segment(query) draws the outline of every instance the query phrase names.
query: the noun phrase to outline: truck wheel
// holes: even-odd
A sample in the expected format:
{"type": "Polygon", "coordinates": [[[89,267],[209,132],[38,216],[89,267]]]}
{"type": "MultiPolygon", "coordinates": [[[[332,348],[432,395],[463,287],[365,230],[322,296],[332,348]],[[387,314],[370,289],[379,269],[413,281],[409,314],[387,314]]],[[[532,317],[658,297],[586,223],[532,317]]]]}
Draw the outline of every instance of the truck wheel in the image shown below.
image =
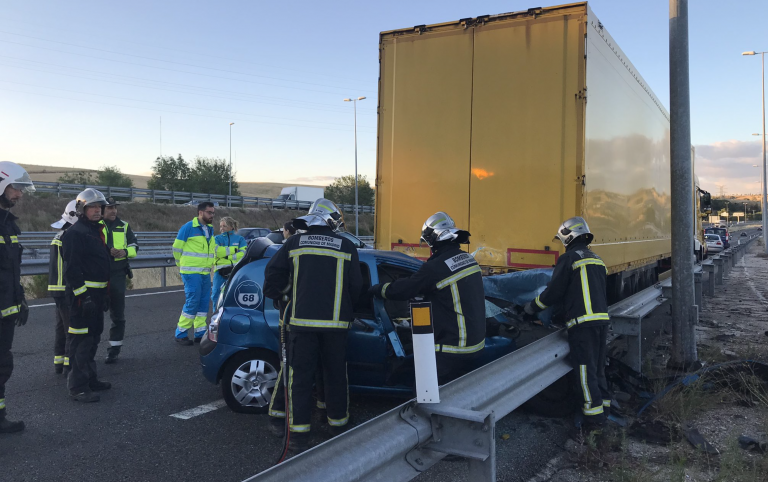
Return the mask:
{"type": "Polygon", "coordinates": [[[273,390],[277,380],[280,366],[278,356],[273,352],[266,350],[248,350],[235,355],[227,362],[220,381],[223,398],[230,409],[238,413],[259,414],[267,413],[273,390]]]}
{"type": "Polygon", "coordinates": [[[578,404],[575,401],[574,387],[572,381],[572,373],[568,373],[556,381],[523,405],[526,409],[538,415],[550,417],[561,417],[570,415],[578,404]]]}

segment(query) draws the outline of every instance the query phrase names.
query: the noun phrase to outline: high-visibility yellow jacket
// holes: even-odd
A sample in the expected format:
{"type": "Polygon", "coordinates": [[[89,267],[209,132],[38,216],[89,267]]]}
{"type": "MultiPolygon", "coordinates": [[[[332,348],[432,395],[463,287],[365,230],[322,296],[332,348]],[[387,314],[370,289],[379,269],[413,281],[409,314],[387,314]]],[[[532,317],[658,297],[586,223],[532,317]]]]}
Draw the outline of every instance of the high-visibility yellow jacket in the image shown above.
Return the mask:
{"type": "Polygon", "coordinates": [[[215,257],[213,267],[214,271],[233,266],[243,257],[247,248],[247,241],[242,237],[230,231],[219,235],[215,237],[215,257]]]}
{"type": "Polygon", "coordinates": [[[118,217],[114,221],[110,222],[100,221],[103,226],[102,230],[104,235],[107,246],[118,250],[125,250],[127,255],[125,258],[113,258],[112,269],[123,269],[127,264],[126,259],[135,258],[137,255],[138,246],[136,237],[129,225],[118,217]]]}
{"type": "Polygon", "coordinates": [[[212,225],[207,225],[208,237],[198,219],[198,217],[182,226],[173,245],[173,254],[176,261],[176,265],[180,267],[180,274],[210,274],[215,255],[215,244],[212,225]]]}

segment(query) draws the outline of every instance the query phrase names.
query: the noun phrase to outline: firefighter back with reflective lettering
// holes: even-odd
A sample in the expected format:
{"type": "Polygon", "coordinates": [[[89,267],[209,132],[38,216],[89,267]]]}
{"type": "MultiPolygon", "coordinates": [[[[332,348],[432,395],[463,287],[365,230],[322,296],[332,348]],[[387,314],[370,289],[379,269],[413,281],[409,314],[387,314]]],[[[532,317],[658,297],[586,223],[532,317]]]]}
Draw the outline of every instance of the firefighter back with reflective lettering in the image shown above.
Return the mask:
{"type": "Polygon", "coordinates": [[[19,201],[25,192],[34,192],[34,186],[26,171],[20,165],[3,160],[0,164],[0,434],[16,432],[24,430],[24,423],[20,421],[10,421],[6,417],[5,385],[13,372],[13,356],[11,352],[15,327],[26,323],[29,311],[25,300],[23,288],[20,281],[21,262],[23,248],[19,243],[18,237],[21,233],[16,223],[17,218],[9,210],[19,201]]]}
{"type": "Polygon", "coordinates": [[[432,303],[432,308],[437,356],[438,383],[443,384],[475,367],[474,360],[485,345],[485,302],[481,268],[471,255],[461,250],[460,245],[468,243],[470,234],[466,231],[457,229],[455,223],[449,215],[443,212],[438,212],[426,221],[422,229],[422,239],[431,247],[432,255],[414,275],[385,284],[372,286],[371,293],[376,297],[394,300],[408,300],[420,295],[427,301],[432,303]]]}
{"type": "MultiPolygon", "coordinates": [[[[349,421],[346,358],[347,329],[353,320],[353,303],[359,297],[362,280],[357,250],[351,242],[334,231],[343,226],[343,217],[334,203],[325,199],[317,199],[307,215],[294,220],[294,227],[308,232],[290,237],[268,263],[265,274],[264,295],[269,298],[280,300],[287,291],[290,301],[284,320],[289,326],[288,353],[288,379],[289,423],[291,447],[299,452],[307,447],[312,406],[312,390],[319,356],[323,372],[327,420],[333,434],[345,430],[349,421]]],[[[285,419],[284,399],[277,396],[281,390],[279,383],[275,389],[269,414],[279,422],[285,419]]]]}
{"type": "Polygon", "coordinates": [[[49,274],[48,291],[50,296],[54,299],[56,306],[56,316],[54,350],[54,367],[57,374],[68,372],[70,367],[68,343],[69,338],[68,331],[69,327],[71,288],[68,292],[64,280],[63,255],[61,237],[67,229],[77,222],[76,201],[74,200],[68,203],[60,219],[50,226],[59,230],[51,241],[49,260],[49,274]]]}
{"type": "Polygon", "coordinates": [[[609,320],[606,289],[607,270],[603,261],[587,247],[593,239],[585,220],[579,216],[566,220],[560,227],[556,235],[566,248],[566,252],[559,257],[547,287],[536,299],[525,306],[525,311],[530,315],[556,304],[561,304],[569,334],[570,359],[574,369],[580,406],[585,417],[585,429],[604,424],[611,401],[605,376],[606,348],[609,320]]]}
{"type": "Polygon", "coordinates": [[[186,300],[180,316],[175,334],[175,341],[182,345],[192,345],[192,341],[188,337],[188,330],[194,326],[194,342],[200,342],[207,328],[206,323],[211,295],[211,270],[215,256],[215,243],[212,223],[215,212],[214,204],[210,202],[203,202],[198,205],[198,217],[182,226],[173,244],[173,254],[183,279],[186,300]]]}
{"type": "Polygon", "coordinates": [[[104,314],[108,301],[107,291],[110,273],[110,257],[100,222],[104,207],[107,203],[102,193],[90,187],[78,195],[77,202],[78,221],[64,233],[61,239],[64,262],[64,276],[66,285],[72,290],[70,310],[70,364],[71,368],[68,378],[68,387],[70,396],[73,400],[85,402],[97,402],[100,396],[92,392],[109,389],[111,384],[98,380],[95,357],[103,328],[104,314]]]}
{"type": "Polygon", "coordinates": [[[105,360],[107,364],[115,363],[122,348],[125,331],[125,305],[126,277],[133,277],[128,260],[136,257],[138,249],[136,237],[128,223],[120,219],[117,214],[119,203],[110,197],[104,213],[103,226],[103,232],[111,258],[111,269],[109,291],[109,311],[112,324],[109,333],[109,346],[105,360]]]}

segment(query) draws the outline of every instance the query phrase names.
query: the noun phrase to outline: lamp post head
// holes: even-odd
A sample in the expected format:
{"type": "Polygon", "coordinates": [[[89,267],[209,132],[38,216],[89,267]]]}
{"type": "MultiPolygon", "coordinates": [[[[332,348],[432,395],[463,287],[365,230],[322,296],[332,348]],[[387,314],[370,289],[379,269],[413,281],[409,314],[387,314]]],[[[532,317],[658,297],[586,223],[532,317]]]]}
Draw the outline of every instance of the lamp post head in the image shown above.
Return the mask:
{"type": "Polygon", "coordinates": [[[367,98],[364,96],[360,96],[362,97],[358,97],[357,100],[363,100],[367,98]]]}
{"type": "Polygon", "coordinates": [[[353,100],[354,99],[348,98],[346,98],[342,100],[346,101],[344,102],[349,102],[353,100]]]}
{"type": "Polygon", "coordinates": [[[230,126],[235,124],[236,123],[232,122],[229,124],[230,126]]]}
{"type": "Polygon", "coordinates": [[[745,51],[747,52],[743,52],[742,55],[756,55],[756,52],[754,51],[745,51]]]}

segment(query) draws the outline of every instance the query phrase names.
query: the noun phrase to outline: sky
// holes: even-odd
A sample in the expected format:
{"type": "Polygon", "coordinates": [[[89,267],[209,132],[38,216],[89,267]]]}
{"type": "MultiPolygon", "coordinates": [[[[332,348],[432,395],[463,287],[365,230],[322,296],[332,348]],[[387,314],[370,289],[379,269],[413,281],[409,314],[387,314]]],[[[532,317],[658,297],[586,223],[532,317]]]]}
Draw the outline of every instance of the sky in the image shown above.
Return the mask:
{"type": "MultiPolygon", "coordinates": [[[[115,165],[128,174],[148,174],[158,154],[230,158],[230,145],[238,181],[326,184],[336,177],[354,173],[354,106],[343,98],[366,96],[357,105],[358,170],[372,181],[375,177],[378,70],[378,35],[380,31],[520,10],[545,4],[522,1],[393,1],[378,3],[343,1],[319,2],[278,2],[181,0],[114,2],[87,0],[0,0],[0,159],[29,164],[91,168],[115,165]]],[[[768,16],[768,1],[740,0],[738,14],[717,0],[690,0],[690,62],[692,141],[697,149],[696,171],[703,188],[715,193],[758,193],[762,138],[751,135],[762,130],[760,57],[742,57],[743,50],[768,50],[765,20],[768,16]]],[[[668,0],[594,0],[591,8],[669,110],[668,0]]]]}

